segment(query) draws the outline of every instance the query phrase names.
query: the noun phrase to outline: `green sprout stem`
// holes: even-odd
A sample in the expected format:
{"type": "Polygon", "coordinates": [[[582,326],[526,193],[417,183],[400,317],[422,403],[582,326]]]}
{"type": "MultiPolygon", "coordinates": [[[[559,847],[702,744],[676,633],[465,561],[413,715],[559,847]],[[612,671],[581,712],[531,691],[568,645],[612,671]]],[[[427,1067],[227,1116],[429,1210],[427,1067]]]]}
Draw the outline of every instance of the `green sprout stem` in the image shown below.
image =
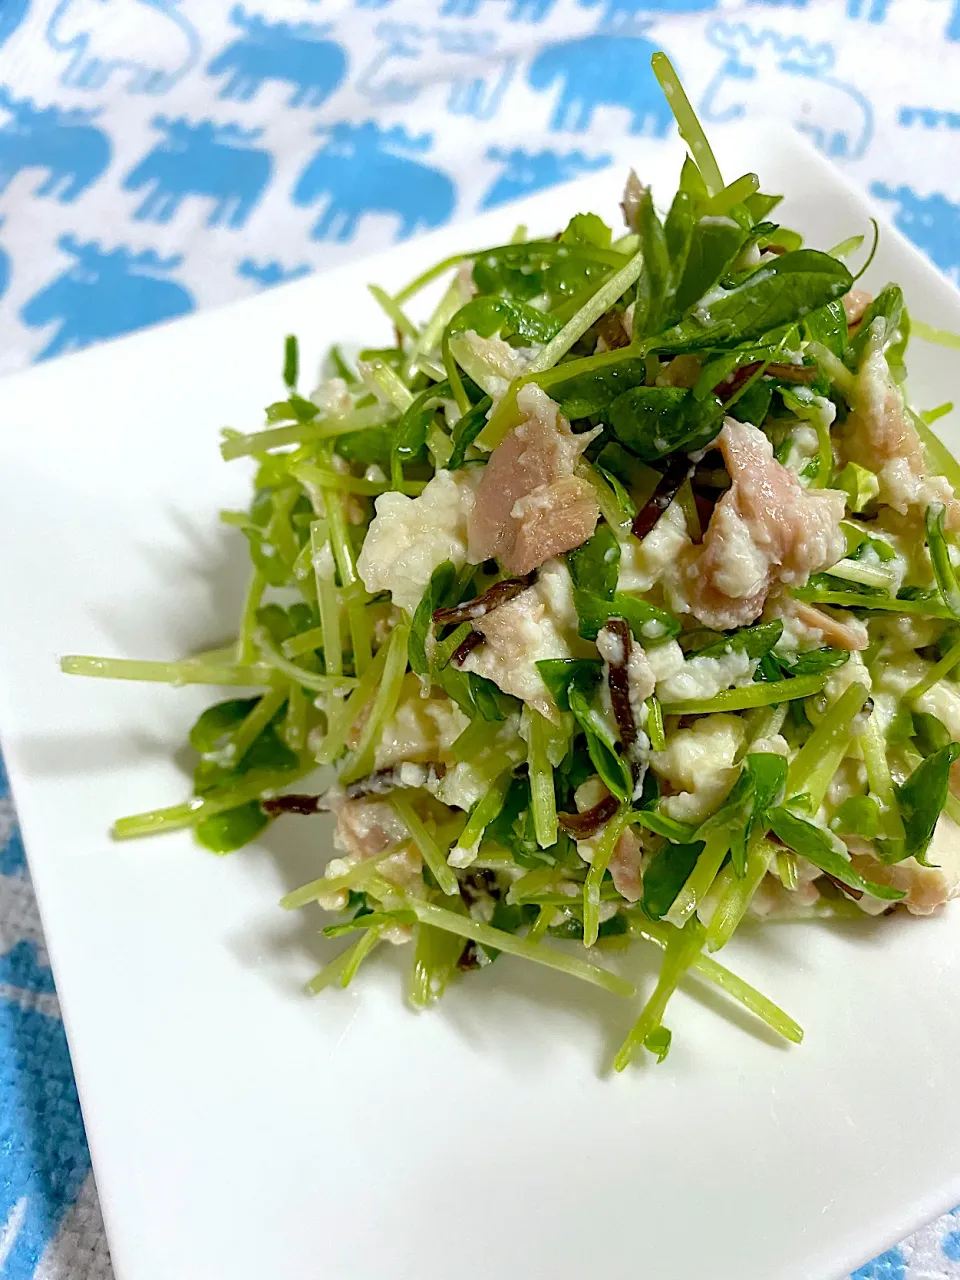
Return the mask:
{"type": "Polygon", "coordinates": [[[601,884],[615,848],[630,817],[630,807],[624,804],[615,815],[607,822],[594,846],[593,857],[584,883],[583,894],[583,924],[584,946],[591,947],[597,942],[599,931],[599,909],[601,898],[601,884]]]}
{"type": "Polygon", "coordinates": [[[652,68],[677,122],[680,133],[700,171],[710,196],[715,197],[723,190],[724,186],[719,166],[701,125],[678,76],[667,55],[662,52],[656,52],[651,59],[652,68]]]}
{"type": "Polygon", "coordinates": [[[450,897],[459,896],[459,886],[456,875],[447,863],[445,854],[416,811],[410,799],[403,791],[398,789],[391,793],[390,802],[394,810],[409,832],[424,861],[443,893],[450,897]]]}
{"type": "Polygon", "coordinates": [[[830,673],[816,673],[782,680],[762,683],[753,683],[723,691],[711,698],[688,700],[661,704],[664,715],[710,714],[716,712],[725,712],[772,705],[809,696],[821,691],[830,673]]]}
{"type": "Polygon", "coordinates": [[[272,684],[276,677],[276,671],[267,663],[240,664],[203,662],[191,659],[176,661],[154,661],[111,658],[82,655],[67,655],[60,659],[61,670],[66,674],[98,678],[163,683],[178,687],[191,684],[227,686],[263,687],[272,684]]]}
{"type": "Polygon", "coordinates": [[[541,964],[596,986],[612,994],[628,998],[635,994],[635,989],[631,983],[609,971],[568,953],[509,933],[466,916],[461,916],[450,910],[417,900],[408,900],[407,904],[417,916],[419,921],[517,957],[541,964]]]}

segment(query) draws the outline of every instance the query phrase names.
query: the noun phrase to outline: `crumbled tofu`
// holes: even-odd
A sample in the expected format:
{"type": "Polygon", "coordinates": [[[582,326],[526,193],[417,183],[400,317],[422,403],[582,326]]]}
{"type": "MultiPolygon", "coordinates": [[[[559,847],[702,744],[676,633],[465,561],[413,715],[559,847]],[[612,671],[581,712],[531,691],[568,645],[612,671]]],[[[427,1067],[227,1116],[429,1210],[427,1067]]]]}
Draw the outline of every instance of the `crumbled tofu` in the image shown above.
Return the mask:
{"type": "Polygon", "coordinates": [[[534,351],[517,349],[499,337],[483,337],[471,329],[459,335],[456,341],[466,347],[468,372],[487,394],[497,400],[504,396],[512,381],[524,373],[534,351]]]}
{"type": "Polygon", "coordinates": [[[661,800],[661,809],[675,819],[688,822],[700,821],[721,803],[732,786],[737,774],[734,762],[744,739],[745,728],[741,718],[735,715],[715,714],[699,719],[689,728],[676,731],[669,736],[666,750],[651,755],[651,764],[657,774],[677,789],[678,793],[661,800]]]}
{"type": "Polygon", "coordinates": [[[467,523],[475,501],[476,479],[471,469],[456,472],[438,471],[416,499],[392,491],[379,496],[376,501],[376,515],[371,524],[358,559],[358,571],[369,592],[389,591],[395,604],[411,613],[415,610],[436,567],[448,559],[459,569],[467,560],[467,523]]]}
{"type": "Polygon", "coordinates": [[[621,554],[619,569],[618,587],[619,591],[644,593],[650,590],[675,563],[680,552],[689,541],[684,513],[679,503],[674,501],[642,540],[632,537],[625,538],[620,544],[621,554]]]}
{"type": "Polygon", "coordinates": [[[694,657],[684,661],[682,669],[657,685],[657,693],[666,703],[695,699],[707,699],[728,688],[750,683],[757,666],[757,661],[741,651],[732,651],[719,657],[694,657]]]}
{"type": "Polygon", "coordinates": [[[400,699],[393,715],[385,726],[376,748],[375,765],[377,769],[389,768],[401,762],[446,761],[450,759],[449,748],[470,722],[468,718],[451,699],[439,691],[429,698],[423,698],[419,679],[409,672],[404,678],[400,699]]]}
{"type": "Polygon", "coordinates": [[[558,561],[550,561],[541,568],[535,584],[476,621],[476,628],[485,636],[485,642],[470,653],[463,663],[463,669],[490,679],[504,691],[518,697],[551,720],[556,720],[559,714],[535,665],[537,661],[553,658],[569,658],[584,649],[576,634],[577,617],[573,602],[571,581],[566,567],[558,561]]]}

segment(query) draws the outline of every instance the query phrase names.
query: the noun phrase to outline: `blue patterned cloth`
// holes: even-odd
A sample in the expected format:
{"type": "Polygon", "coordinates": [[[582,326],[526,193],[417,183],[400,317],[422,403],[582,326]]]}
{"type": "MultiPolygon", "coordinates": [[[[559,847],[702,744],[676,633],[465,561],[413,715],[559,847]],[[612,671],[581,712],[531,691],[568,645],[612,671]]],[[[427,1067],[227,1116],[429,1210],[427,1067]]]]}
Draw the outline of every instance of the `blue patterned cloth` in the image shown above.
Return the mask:
{"type": "MultiPolygon", "coordinates": [[[[649,70],[649,55],[661,46],[673,57],[711,134],[752,113],[796,127],[886,206],[898,224],[947,275],[960,282],[960,103],[960,0],[242,0],[0,0],[0,372],[8,372],[201,307],[223,303],[578,175],[633,162],[667,135],[672,121],[649,70]]],[[[110,1269],[66,1043],[3,768],[0,761],[0,1275],[18,1280],[108,1280],[110,1269]]],[[[939,1280],[960,1276],[960,1209],[854,1272],[856,1280],[939,1280]]]]}

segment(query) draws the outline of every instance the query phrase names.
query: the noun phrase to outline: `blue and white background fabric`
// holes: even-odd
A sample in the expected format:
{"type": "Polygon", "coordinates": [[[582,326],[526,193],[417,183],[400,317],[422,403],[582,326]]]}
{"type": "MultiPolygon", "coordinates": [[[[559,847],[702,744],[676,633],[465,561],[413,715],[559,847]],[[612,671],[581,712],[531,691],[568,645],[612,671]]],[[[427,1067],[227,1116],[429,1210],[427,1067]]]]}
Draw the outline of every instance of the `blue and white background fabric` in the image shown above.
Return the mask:
{"type": "MultiPolygon", "coordinates": [[[[648,66],[656,47],[670,53],[711,133],[751,114],[793,125],[887,207],[902,230],[960,284],[960,0],[238,0],[0,0],[0,374],[148,325],[229,301],[610,164],[626,165],[667,135],[671,120],[648,66]]],[[[0,1275],[15,1280],[108,1280],[110,1269],[67,1048],[5,777],[0,763],[0,1275]]],[[[960,1209],[856,1271],[855,1280],[941,1280],[960,1276],[960,1209]]]]}

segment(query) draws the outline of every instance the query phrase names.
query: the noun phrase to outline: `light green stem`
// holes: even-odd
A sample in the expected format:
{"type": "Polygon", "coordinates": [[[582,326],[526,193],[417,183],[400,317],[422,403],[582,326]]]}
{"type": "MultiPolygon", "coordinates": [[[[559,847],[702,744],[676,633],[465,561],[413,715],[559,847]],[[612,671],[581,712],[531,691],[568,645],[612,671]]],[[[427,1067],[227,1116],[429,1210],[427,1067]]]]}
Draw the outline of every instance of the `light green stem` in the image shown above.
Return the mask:
{"type": "Polygon", "coordinates": [[[377,689],[381,680],[388,651],[385,645],[376,654],[370,667],[350,695],[338,705],[331,699],[327,706],[327,731],[317,755],[318,764],[332,764],[344,749],[350,732],[377,689]]]}
{"type": "Polygon", "coordinates": [[[252,572],[245,597],[236,644],[236,663],[242,665],[252,663],[257,656],[253,639],[253,632],[256,626],[256,614],[261,603],[265,587],[265,580],[261,572],[255,568],[252,572]]]}
{"type": "Polygon", "coordinates": [[[313,653],[323,647],[324,632],[322,627],[316,627],[300,633],[283,642],[281,650],[285,657],[294,659],[305,654],[313,653]]]}
{"type": "Polygon", "coordinates": [[[350,889],[358,889],[375,875],[380,864],[396,853],[396,848],[362,860],[337,877],[320,877],[292,891],[281,898],[279,905],[283,910],[294,910],[325,897],[331,896],[350,889]]]}
{"type": "Polygon", "coordinates": [[[399,332],[404,336],[415,342],[418,337],[418,330],[397,302],[378,285],[370,284],[368,290],[379,304],[399,332]]]}
{"type": "Polygon", "coordinates": [[[584,945],[589,948],[597,942],[599,927],[599,910],[602,880],[615,848],[630,816],[629,806],[621,806],[618,812],[607,822],[594,848],[594,854],[584,883],[583,894],[583,923],[584,945]]]}
{"type": "Polygon", "coordinates": [[[772,859],[776,853],[776,848],[761,832],[752,836],[747,852],[745,873],[743,877],[733,877],[719,903],[708,926],[706,946],[709,951],[717,951],[727,943],[741,922],[753,897],[769,868],[772,859]]]}
{"type": "Polygon", "coordinates": [[[225,754],[232,765],[239,763],[257,738],[277,713],[287,698],[287,691],[282,689],[269,691],[262,696],[233,733],[225,750],[225,754]]]}
{"type": "Polygon", "coordinates": [[[860,741],[870,789],[881,805],[881,820],[888,838],[894,840],[903,840],[905,834],[897,803],[894,785],[887,759],[885,742],[875,713],[870,716],[860,741]]]}
{"type": "Polygon", "coordinates": [[[414,912],[420,921],[506,953],[544,965],[597,986],[613,994],[629,998],[635,994],[635,987],[623,978],[575,956],[506,932],[468,917],[418,900],[408,900],[407,904],[414,912]]]}
{"type": "Polygon", "coordinates": [[[261,627],[255,633],[256,642],[265,661],[290,680],[296,680],[304,687],[319,692],[329,692],[336,689],[355,688],[358,682],[355,677],[340,675],[321,675],[308,671],[287,659],[273,643],[267,630],[261,627]]]}
{"type": "Polygon", "coordinates": [[[806,788],[806,784],[826,755],[830,753],[840,741],[849,737],[853,720],[865,703],[869,692],[864,684],[854,681],[827,710],[806,742],[794,758],[789,767],[786,785],[786,795],[790,797],[802,793],[806,788]]]}
{"type": "Polygon", "coordinates": [[[691,918],[716,878],[730,845],[730,831],[720,831],[710,835],[694,867],[665,917],[670,924],[680,929],[691,918]]]}
{"type": "Polygon", "coordinates": [[[681,136],[688,146],[704,180],[709,195],[713,197],[722,191],[724,186],[720,169],[706,136],[679,78],[667,55],[662,52],[656,52],[651,59],[651,66],[677,122],[681,136]]]}
{"type": "Polygon", "coordinates": [[[190,684],[201,684],[227,686],[266,686],[273,683],[276,673],[270,665],[261,663],[243,665],[202,662],[190,659],[166,662],[109,658],[80,655],[67,655],[60,659],[61,669],[65,674],[99,678],[164,683],[177,687],[190,684]]]}
{"type": "Polygon", "coordinates": [[[497,816],[503,807],[504,800],[512,778],[512,770],[508,769],[496,779],[471,811],[456,844],[449,855],[456,859],[456,865],[463,866],[469,865],[475,860],[485,829],[497,816]]]}
{"type": "Polygon", "coordinates": [[[447,863],[446,856],[417,813],[408,796],[398,789],[390,794],[390,802],[397,815],[407,828],[424,861],[429,868],[442,892],[449,896],[459,896],[459,885],[456,875],[447,863]]]}
{"type": "Polygon", "coordinates": [[[555,799],[553,768],[549,760],[548,747],[552,735],[550,723],[535,710],[531,710],[528,719],[528,765],[531,793],[531,805],[537,842],[540,847],[546,849],[556,843],[558,826],[555,799]]]}
{"type": "Polygon", "coordinates": [[[820,691],[828,678],[829,672],[794,677],[780,681],[755,683],[726,690],[709,699],[693,699],[677,702],[663,702],[662,707],[664,715],[706,714],[739,710],[776,704],[810,696],[820,691]]]}
{"type": "Polygon", "coordinates": [[[922,696],[941,680],[947,677],[960,661],[960,640],[958,640],[939,661],[932,666],[925,676],[904,695],[906,701],[914,702],[922,696]]]}
{"type": "MultiPolygon", "coordinates": [[[[346,785],[371,772],[374,766],[375,745],[379,740],[384,727],[394,711],[399,700],[407,661],[407,648],[410,626],[406,621],[396,624],[388,642],[382,680],[374,698],[370,713],[364,724],[355,750],[341,772],[341,781],[346,785]]],[[[372,665],[367,674],[375,669],[372,665]]]]}
{"type": "Polygon", "coordinates": [[[696,959],[702,944],[702,930],[696,926],[688,929],[675,930],[667,943],[659,977],[655,988],[630,1032],[621,1046],[614,1060],[614,1068],[619,1072],[624,1070],[649,1034],[660,1026],[669,1000],[683,976],[696,959]]]}

